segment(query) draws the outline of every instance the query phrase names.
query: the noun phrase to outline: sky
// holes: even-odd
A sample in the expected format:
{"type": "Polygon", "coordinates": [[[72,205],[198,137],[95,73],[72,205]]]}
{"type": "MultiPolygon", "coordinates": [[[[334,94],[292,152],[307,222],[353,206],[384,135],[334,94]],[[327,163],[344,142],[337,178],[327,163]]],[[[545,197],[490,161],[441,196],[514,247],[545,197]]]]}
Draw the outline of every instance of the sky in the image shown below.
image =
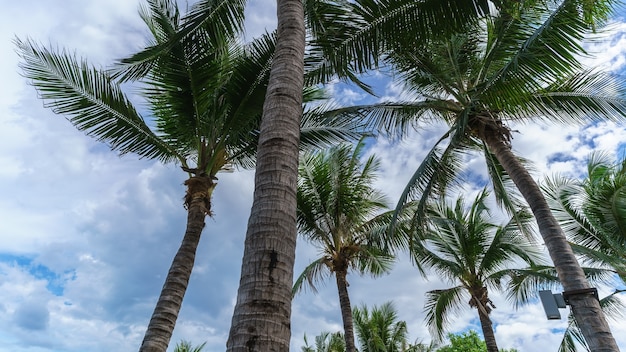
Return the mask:
{"type": "MultiPolygon", "coordinates": [[[[0,352],[77,352],[132,351],[138,348],[170,264],[184,232],[186,216],[183,204],[185,174],[178,166],[137,159],[133,154],[120,157],[103,145],[75,130],[65,119],[44,108],[34,89],[20,76],[13,41],[16,36],[67,48],[101,67],[142,48],[148,35],[137,13],[139,2],[126,0],[25,0],[5,2],[0,17],[0,240],[0,352]]],[[[244,235],[252,199],[253,171],[239,171],[220,175],[213,199],[214,215],[207,219],[195,266],[170,347],[182,339],[198,344],[207,342],[205,351],[224,351],[239,279],[244,235]]],[[[534,162],[533,176],[538,180],[556,173],[576,177],[583,175],[587,156],[595,149],[620,154],[626,137],[626,128],[610,122],[584,126],[570,126],[539,124],[517,126],[512,143],[515,152],[534,162]]],[[[401,320],[405,320],[412,340],[430,340],[423,322],[423,300],[425,291],[449,286],[434,276],[423,279],[406,258],[401,257],[390,274],[374,280],[353,274],[348,277],[353,306],[376,305],[393,300],[401,320]]],[[[492,313],[498,345],[523,352],[556,351],[566,321],[547,321],[539,302],[514,310],[502,295],[491,295],[497,307],[492,313]]],[[[442,127],[435,124],[397,143],[379,139],[367,150],[382,160],[382,171],[375,185],[395,201],[442,127]]],[[[294,298],[292,312],[292,351],[300,351],[305,333],[311,338],[323,331],[339,331],[342,327],[336,289],[331,280],[315,294],[307,291],[294,298]]],[[[597,56],[584,59],[586,63],[621,75],[626,61],[626,25],[617,17],[610,33],[586,46],[597,56]]],[[[275,27],[275,4],[269,0],[250,0],[247,12],[247,37],[252,37],[275,27]]],[[[345,104],[368,100],[365,93],[338,83],[330,87],[334,99],[345,104]]],[[[451,332],[480,329],[475,310],[460,311],[451,325],[451,332]]],[[[315,248],[298,241],[295,276],[317,256],[315,248]]],[[[394,99],[402,94],[401,87],[373,74],[381,99],[394,99]]],[[[626,351],[626,321],[610,323],[621,349],[626,351]]],[[[473,176],[484,177],[483,160],[470,154],[466,161],[473,176]]],[[[468,187],[465,191],[473,196],[475,188],[468,187]]],[[[601,295],[611,291],[601,288],[601,295]]]]}

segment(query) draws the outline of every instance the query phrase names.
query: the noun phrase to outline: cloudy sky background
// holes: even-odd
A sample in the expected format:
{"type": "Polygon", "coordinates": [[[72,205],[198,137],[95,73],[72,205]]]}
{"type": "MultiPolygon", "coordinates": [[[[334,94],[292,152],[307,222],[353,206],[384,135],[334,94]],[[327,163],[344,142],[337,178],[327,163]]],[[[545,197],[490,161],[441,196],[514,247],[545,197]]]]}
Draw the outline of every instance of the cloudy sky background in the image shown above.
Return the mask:
{"type": "MultiPolygon", "coordinates": [[[[147,33],[137,14],[138,1],[118,0],[23,0],[5,2],[0,17],[0,278],[0,352],[77,352],[132,351],[138,348],[167,271],[184,231],[185,213],[182,204],[186,175],[176,165],[163,165],[129,155],[122,158],[76,130],[65,119],[44,109],[33,88],[19,75],[18,60],[12,41],[16,36],[69,48],[97,65],[106,65],[143,47],[147,33]]],[[[251,204],[253,172],[245,171],[221,175],[213,200],[215,216],[207,220],[191,281],[172,341],[189,340],[196,344],[207,341],[206,351],[224,351],[238,284],[246,222],[251,204]]],[[[582,176],[587,156],[593,149],[622,154],[626,128],[607,123],[585,126],[525,125],[516,127],[521,133],[514,135],[513,150],[534,162],[536,179],[557,173],[582,176]]],[[[392,299],[401,319],[407,321],[412,340],[429,340],[422,313],[424,291],[447,287],[433,276],[426,283],[405,258],[397,263],[391,274],[376,280],[349,276],[352,305],[381,304],[392,299]]],[[[539,303],[514,311],[503,298],[494,294],[496,335],[501,347],[514,347],[523,352],[556,351],[566,321],[547,321],[539,303]]],[[[441,128],[433,126],[398,143],[380,140],[368,151],[381,157],[383,169],[377,184],[394,202],[441,128]]],[[[305,331],[310,338],[322,331],[337,331],[342,328],[334,281],[330,281],[315,295],[308,291],[293,300],[292,351],[299,351],[305,331]]],[[[618,73],[623,73],[626,47],[626,25],[619,16],[604,40],[588,45],[598,56],[587,63],[618,73]]],[[[252,0],[247,13],[249,38],[275,26],[275,6],[271,0],[252,0]]],[[[344,103],[358,103],[366,98],[362,92],[340,85],[333,86],[334,98],[344,103]]],[[[462,311],[451,327],[453,332],[463,331],[470,327],[480,330],[475,311],[462,311]]],[[[299,241],[295,274],[316,257],[316,250],[299,241]]],[[[377,89],[381,97],[395,98],[401,94],[399,87],[381,80],[377,89]]],[[[622,350],[626,350],[626,322],[611,323],[622,350]]],[[[469,156],[467,162],[475,176],[484,175],[483,160],[469,156]]]]}

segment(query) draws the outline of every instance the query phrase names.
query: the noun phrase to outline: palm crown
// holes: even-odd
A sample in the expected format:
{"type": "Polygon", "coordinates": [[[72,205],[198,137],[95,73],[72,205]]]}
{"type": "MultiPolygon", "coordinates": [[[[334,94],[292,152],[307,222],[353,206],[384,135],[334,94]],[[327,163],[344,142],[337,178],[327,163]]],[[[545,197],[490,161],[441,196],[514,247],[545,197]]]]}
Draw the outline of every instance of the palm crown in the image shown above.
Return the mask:
{"type": "Polygon", "coordinates": [[[392,302],[387,302],[379,306],[375,306],[370,309],[364,305],[354,309],[353,313],[356,331],[361,347],[360,352],[376,352],[380,351],[393,352],[405,352],[413,351],[414,346],[411,346],[408,342],[407,322],[398,320],[397,312],[392,302]]]}
{"type": "Polygon", "coordinates": [[[319,246],[322,256],[314,263],[316,267],[307,268],[303,274],[296,282],[294,289],[299,290],[305,277],[311,285],[325,266],[331,272],[353,270],[364,273],[380,274],[388,269],[389,256],[378,257],[378,250],[371,244],[378,243],[376,236],[384,235],[384,215],[377,215],[382,210],[387,209],[384,196],[371,186],[380,163],[373,157],[369,157],[362,166],[359,159],[365,144],[361,141],[353,151],[348,144],[333,148],[326,154],[322,153],[305,155],[301,163],[298,193],[298,229],[307,240],[319,246]]]}
{"type": "Polygon", "coordinates": [[[491,322],[488,316],[494,306],[488,295],[488,289],[502,290],[502,280],[513,272],[512,268],[521,260],[531,265],[541,258],[535,245],[522,236],[523,230],[519,228],[519,219],[523,219],[523,226],[529,226],[531,218],[527,213],[520,211],[517,217],[512,217],[506,224],[499,226],[489,221],[489,211],[485,203],[488,193],[482,190],[468,209],[463,199],[459,197],[452,208],[443,201],[429,205],[427,224],[420,236],[423,240],[416,244],[412,250],[415,259],[419,265],[434,269],[442,277],[455,284],[452,288],[428,291],[426,303],[426,319],[429,327],[436,338],[442,338],[452,313],[461,307],[463,297],[470,296],[469,305],[477,309],[483,328],[484,335],[488,345],[491,337],[495,343],[491,326],[491,322]]]}
{"type": "MultiPolygon", "coordinates": [[[[24,61],[22,67],[26,75],[33,83],[48,106],[58,113],[66,115],[77,128],[98,139],[106,142],[122,154],[132,152],[142,157],[155,158],[165,162],[179,161],[184,170],[196,175],[214,175],[229,163],[250,167],[253,148],[255,126],[258,122],[267,77],[250,77],[249,72],[262,72],[271,57],[272,49],[271,42],[265,38],[245,47],[237,44],[234,33],[212,33],[207,30],[202,30],[192,37],[186,37],[172,45],[169,51],[154,58],[142,79],[140,88],[148,104],[152,121],[146,120],[133,106],[120,87],[120,82],[107,73],[89,66],[86,62],[64,52],[54,52],[28,41],[17,41],[24,61]]],[[[181,18],[174,1],[149,1],[149,6],[141,9],[140,14],[153,35],[154,44],[166,42],[178,34],[181,27],[181,18]]],[[[134,65],[129,65],[115,70],[121,72],[131,70],[134,65]]]]}
{"type": "Polygon", "coordinates": [[[413,197],[421,197],[423,211],[426,200],[434,193],[442,193],[457,176],[462,165],[460,161],[469,148],[484,152],[496,197],[513,213],[520,203],[513,195],[509,178],[485,143],[488,135],[502,136],[505,143],[510,143],[512,136],[508,123],[544,120],[579,124],[594,119],[621,119],[626,111],[626,101],[622,98],[626,88],[624,83],[603,73],[592,71],[582,71],[577,58],[585,53],[580,43],[588,28],[579,13],[579,3],[570,0],[555,3],[553,8],[536,7],[516,9],[518,15],[512,16],[504,11],[483,16],[480,21],[468,21],[463,32],[417,41],[409,35],[396,39],[395,47],[388,50],[386,62],[397,69],[397,76],[402,78],[406,91],[414,93],[415,100],[349,107],[332,111],[333,114],[355,114],[366,119],[375,129],[395,133],[402,132],[424,120],[444,120],[450,128],[434,146],[405,189],[398,206],[413,197]]]}

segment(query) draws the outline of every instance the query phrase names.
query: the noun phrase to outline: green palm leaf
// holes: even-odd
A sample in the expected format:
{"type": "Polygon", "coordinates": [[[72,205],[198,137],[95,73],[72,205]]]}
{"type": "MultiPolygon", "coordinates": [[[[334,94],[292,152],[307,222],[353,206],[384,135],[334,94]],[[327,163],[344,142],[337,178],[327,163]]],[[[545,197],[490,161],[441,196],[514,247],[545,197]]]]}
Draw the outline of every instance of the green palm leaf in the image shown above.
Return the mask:
{"type": "Polygon", "coordinates": [[[432,336],[436,341],[441,341],[444,335],[446,328],[451,322],[452,317],[461,310],[461,306],[466,297],[465,287],[460,286],[449,288],[450,289],[428,291],[426,294],[425,308],[426,316],[426,321],[432,336]]]}
{"type": "Polygon", "coordinates": [[[162,137],[155,134],[135,109],[116,83],[107,75],[88,65],[84,60],[79,62],[76,57],[64,52],[57,52],[43,48],[28,40],[24,41],[17,39],[16,44],[23,61],[21,67],[25,75],[37,89],[46,106],[51,108],[56,113],[66,115],[72,124],[89,135],[107,143],[120,154],[135,153],[142,157],[155,158],[165,162],[176,160],[185,163],[184,157],[170,147],[162,137]]]}
{"type": "MultiPolygon", "coordinates": [[[[209,45],[211,52],[222,50],[221,44],[225,39],[234,38],[242,29],[243,24],[245,0],[200,0],[193,5],[187,15],[181,19],[182,23],[176,32],[166,31],[156,32],[160,34],[167,34],[167,36],[157,38],[157,42],[142,51],[120,61],[118,67],[112,70],[113,76],[123,81],[136,80],[148,74],[153,68],[156,60],[184,40],[197,40],[208,41],[204,44],[209,45]]],[[[178,19],[177,13],[168,12],[173,6],[173,0],[151,0],[149,4],[151,21],[147,24],[162,22],[169,15],[170,19],[178,19]]],[[[201,54],[201,48],[197,47],[191,54],[201,54]]],[[[144,18],[148,12],[143,10],[144,18]]]]}
{"type": "Polygon", "coordinates": [[[305,288],[305,283],[315,294],[317,291],[315,284],[317,282],[323,282],[323,279],[331,273],[327,269],[328,264],[326,258],[322,257],[314,261],[307,266],[298,277],[295,281],[292,290],[292,295],[294,296],[305,288]]]}

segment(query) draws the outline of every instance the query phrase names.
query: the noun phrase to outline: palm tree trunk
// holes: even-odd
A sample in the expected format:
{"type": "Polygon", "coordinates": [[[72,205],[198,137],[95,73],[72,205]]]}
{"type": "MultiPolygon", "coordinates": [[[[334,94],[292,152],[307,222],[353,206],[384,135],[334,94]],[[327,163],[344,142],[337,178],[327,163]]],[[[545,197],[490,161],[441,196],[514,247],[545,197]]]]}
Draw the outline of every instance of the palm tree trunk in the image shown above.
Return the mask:
{"type": "Polygon", "coordinates": [[[204,225],[205,216],[210,213],[210,198],[215,185],[210,177],[193,177],[184,182],[187,186],[187,193],[185,201],[188,210],[187,227],[183,240],[174,258],[168,273],[158,301],[151,318],[141,346],[139,352],[165,352],[170,341],[194,265],[196,251],[204,225]]]}
{"type": "Polygon", "coordinates": [[[492,322],[488,314],[479,307],[477,307],[478,312],[484,339],[487,347],[487,352],[497,352],[499,351],[495,337],[492,322]]]}
{"type": "Polygon", "coordinates": [[[348,272],[341,270],[335,272],[339,298],[344,330],[344,335],[346,347],[345,352],[356,352],[353,328],[353,319],[351,305],[347,288],[348,285],[346,277],[348,272]]]}
{"type": "Polygon", "coordinates": [[[260,130],[253,202],[247,229],[239,289],[227,345],[227,351],[263,352],[268,351],[285,352],[289,350],[290,338],[291,294],[297,230],[296,225],[297,187],[300,122],[302,114],[302,92],[304,80],[304,61],[305,33],[303,4],[301,0],[277,0],[278,29],[276,49],[272,64],[260,130]]]}
{"type": "MultiPolygon", "coordinates": [[[[509,144],[499,132],[486,132],[483,139],[516,185],[530,207],[536,219],[542,237],[557,271],[559,279],[565,291],[571,291],[585,289],[590,287],[582,270],[562,230],[553,215],[538,185],[512,152],[509,144]]],[[[579,294],[571,296],[569,303],[575,318],[587,343],[592,351],[597,352],[619,351],[604,315],[600,307],[599,301],[592,294],[579,294]]]]}

